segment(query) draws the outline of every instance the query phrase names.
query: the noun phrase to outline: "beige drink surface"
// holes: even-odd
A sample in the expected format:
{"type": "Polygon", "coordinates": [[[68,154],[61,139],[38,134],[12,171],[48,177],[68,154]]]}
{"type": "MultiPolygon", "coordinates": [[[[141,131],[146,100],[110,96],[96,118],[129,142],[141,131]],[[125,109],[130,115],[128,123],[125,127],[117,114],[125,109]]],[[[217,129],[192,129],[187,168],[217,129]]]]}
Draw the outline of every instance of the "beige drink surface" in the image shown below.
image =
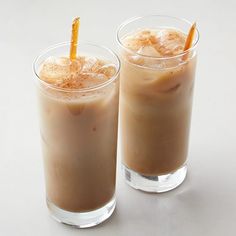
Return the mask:
{"type": "Polygon", "coordinates": [[[189,53],[187,60],[178,55],[183,52],[186,36],[185,34],[175,29],[162,29],[144,29],[133,33],[123,38],[123,44],[125,48],[121,53],[121,97],[120,101],[121,113],[122,135],[122,153],[124,165],[137,172],[146,175],[160,175],[169,173],[174,171],[181,167],[186,161],[188,150],[188,144],[191,115],[193,89],[194,81],[196,58],[193,53],[189,53]]]}
{"type": "Polygon", "coordinates": [[[115,65],[104,61],[94,57],[79,56],[75,60],[71,60],[67,57],[51,57],[47,58],[45,62],[42,64],[40,74],[40,79],[46,82],[59,88],[66,89],[77,89],[90,88],[108,81],[111,77],[115,75],[116,71],[115,65]]]}
{"type": "Polygon", "coordinates": [[[111,200],[114,195],[115,189],[116,163],[118,108],[118,80],[112,82],[108,85],[93,91],[83,91],[80,89],[86,89],[103,84],[111,79],[116,74],[116,68],[113,64],[91,57],[80,57],[73,61],[65,57],[50,57],[42,64],[40,72],[40,78],[43,82],[39,89],[39,97],[41,124],[41,133],[45,170],[47,199],[57,206],[65,210],[76,212],[84,212],[94,210],[103,206],[111,200]]]}

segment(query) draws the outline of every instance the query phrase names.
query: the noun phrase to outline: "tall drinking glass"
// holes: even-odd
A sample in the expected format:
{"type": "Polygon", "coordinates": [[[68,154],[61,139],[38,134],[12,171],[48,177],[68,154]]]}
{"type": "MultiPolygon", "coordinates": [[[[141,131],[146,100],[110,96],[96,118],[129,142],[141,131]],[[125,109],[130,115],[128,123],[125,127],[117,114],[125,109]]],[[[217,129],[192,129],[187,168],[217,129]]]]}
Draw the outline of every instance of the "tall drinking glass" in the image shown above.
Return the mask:
{"type": "MultiPolygon", "coordinates": [[[[109,217],[112,213],[115,207],[116,158],[117,150],[118,101],[119,97],[119,73],[120,63],[118,58],[112,51],[107,48],[87,43],[81,43],[79,46],[79,55],[92,57],[82,67],[88,67],[97,66],[96,57],[115,66],[116,71],[111,78],[98,84],[93,84],[93,78],[89,78],[95,74],[85,74],[83,83],[90,83],[89,87],[81,88],[61,88],[46,82],[41,77],[40,72],[42,65],[48,58],[53,57],[55,61],[64,59],[56,59],[69,53],[70,43],[64,43],[52,47],[43,52],[36,60],[34,64],[34,69],[36,76],[37,91],[39,104],[40,126],[46,186],[46,198],[48,207],[50,212],[54,218],[61,222],[82,228],[97,225],[109,217]],[[87,77],[91,80],[86,81],[87,77]]],[[[59,73],[58,79],[60,82],[60,73],[64,74],[63,67],[59,67],[59,70],[55,65],[55,73],[59,73]]],[[[56,77],[49,65],[50,75],[56,77]]]]}
{"type": "MultiPolygon", "coordinates": [[[[151,34],[157,31],[161,36],[162,30],[168,29],[181,31],[186,36],[192,24],[186,20],[165,16],[153,15],[151,16],[139,17],[129,20],[121,25],[117,32],[117,39],[119,47],[121,62],[121,89],[120,98],[121,120],[122,152],[122,161],[123,171],[126,182],[134,188],[150,192],[164,192],[173,189],[182,183],[186,177],[187,169],[187,161],[190,125],[191,119],[192,102],[196,61],[196,50],[199,34],[196,32],[192,47],[186,51],[182,51],[177,55],[150,55],[155,53],[152,48],[146,48],[146,52],[132,50],[131,45],[125,43],[126,37],[132,37],[138,31],[143,31],[143,36],[140,36],[140,40],[147,40],[146,34],[151,34]]],[[[149,40],[157,40],[150,36],[149,40]]],[[[161,51],[163,49],[160,45],[157,45],[161,51]]],[[[170,40],[174,34],[167,39],[170,40]]],[[[129,41],[132,43],[136,41],[129,41]]]]}

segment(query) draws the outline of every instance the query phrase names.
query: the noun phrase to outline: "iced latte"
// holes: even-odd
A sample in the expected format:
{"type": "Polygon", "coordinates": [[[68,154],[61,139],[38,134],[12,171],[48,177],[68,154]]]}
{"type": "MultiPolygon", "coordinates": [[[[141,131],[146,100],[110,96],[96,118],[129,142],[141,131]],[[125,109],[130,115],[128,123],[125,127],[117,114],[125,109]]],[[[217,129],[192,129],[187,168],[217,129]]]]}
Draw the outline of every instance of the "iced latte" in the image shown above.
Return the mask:
{"type": "Polygon", "coordinates": [[[177,187],[184,179],[186,175],[186,162],[188,151],[188,145],[191,116],[193,91],[196,61],[196,55],[194,41],[191,48],[185,50],[188,33],[187,29],[192,26],[186,22],[186,32],[181,28],[171,24],[171,18],[166,17],[150,16],[151,17],[138,18],[122,26],[118,32],[118,41],[120,45],[121,65],[121,92],[120,96],[122,147],[122,161],[126,181],[135,188],[152,192],[163,192],[177,187]],[[163,22],[168,21],[169,25],[163,22]]]}
{"type": "Polygon", "coordinates": [[[62,44],[50,49],[38,58],[35,65],[35,70],[37,77],[37,86],[40,114],[40,126],[46,183],[47,203],[51,213],[58,221],[80,227],[87,227],[95,225],[107,219],[112,213],[115,207],[116,158],[117,146],[118,105],[119,91],[119,61],[115,54],[105,48],[90,44],[79,44],[80,53],[73,60],[67,56],[70,44],[62,44]]]}

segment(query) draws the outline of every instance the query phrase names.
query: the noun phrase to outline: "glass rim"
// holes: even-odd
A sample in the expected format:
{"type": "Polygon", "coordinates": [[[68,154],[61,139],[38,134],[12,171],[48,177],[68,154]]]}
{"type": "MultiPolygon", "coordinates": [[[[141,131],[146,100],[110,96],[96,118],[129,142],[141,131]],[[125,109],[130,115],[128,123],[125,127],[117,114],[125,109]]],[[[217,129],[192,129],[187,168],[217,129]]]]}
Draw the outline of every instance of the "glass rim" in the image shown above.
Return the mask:
{"type": "Polygon", "coordinates": [[[196,36],[195,34],[196,39],[194,42],[194,44],[187,50],[183,51],[183,52],[173,56],[160,56],[162,57],[154,56],[150,56],[139,53],[130,49],[123,44],[120,36],[120,32],[129,24],[134,22],[138,20],[150,17],[163,17],[176,20],[181,21],[188,24],[191,28],[192,24],[190,21],[186,20],[188,19],[173,16],[157,14],[152,14],[154,15],[149,15],[137,16],[130,18],[126,20],[118,26],[117,30],[116,31],[116,41],[117,41],[119,46],[124,49],[130,53],[134,54],[141,57],[149,59],[162,60],[177,59],[175,58],[181,57],[187,54],[196,48],[198,44],[200,36],[198,28],[196,26],[196,36]]]}
{"type": "Polygon", "coordinates": [[[63,92],[89,92],[97,90],[106,87],[118,78],[120,71],[121,64],[119,58],[115,52],[109,48],[105,46],[96,44],[90,42],[80,41],[79,45],[82,45],[91,46],[106,50],[108,52],[115,58],[116,62],[116,73],[106,81],[100,84],[91,87],[85,88],[72,89],[68,88],[60,88],[57,86],[46,82],[40,79],[40,77],[37,70],[37,64],[42,57],[49,52],[55,49],[65,46],[70,46],[71,42],[67,41],[63,42],[52,45],[41,51],[41,52],[34,60],[32,65],[32,69],[35,75],[36,75],[37,81],[46,86],[52,89],[63,92]]]}

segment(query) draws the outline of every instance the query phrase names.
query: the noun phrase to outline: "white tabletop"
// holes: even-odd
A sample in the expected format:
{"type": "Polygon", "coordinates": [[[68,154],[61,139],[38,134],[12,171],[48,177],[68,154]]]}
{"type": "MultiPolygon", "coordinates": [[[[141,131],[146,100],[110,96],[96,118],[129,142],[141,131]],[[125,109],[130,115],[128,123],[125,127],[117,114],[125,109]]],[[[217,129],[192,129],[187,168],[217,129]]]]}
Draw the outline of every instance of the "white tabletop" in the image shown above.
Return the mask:
{"type": "Polygon", "coordinates": [[[55,0],[51,1],[36,0],[8,1],[0,0],[0,158],[0,236],[20,236],[105,235],[119,236],[138,235],[150,236],[155,235],[167,236],[236,235],[236,87],[235,68],[236,16],[235,12],[236,4],[234,0],[217,1],[205,0],[164,1],[156,0],[124,0],[114,1],[110,0],[62,1],[55,0]],[[97,227],[84,230],[75,229],[58,223],[51,219],[46,208],[45,201],[44,181],[39,136],[37,106],[31,64],[35,56],[44,48],[56,43],[66,41],[70,38],[70,26],[72,18],[77,15],[81,16],[81,25],[80,38],[115,48],[115,32],[117,25],[129,17],[155,13],[167,14],[196,20],[201,33],[195,91],[189,158],[189,172],[186,181],[178,189],[162,194],[148,194],[132,189],[124,183],[119,169],[117,179],[117,209],[109,220],[97,227]]]}

